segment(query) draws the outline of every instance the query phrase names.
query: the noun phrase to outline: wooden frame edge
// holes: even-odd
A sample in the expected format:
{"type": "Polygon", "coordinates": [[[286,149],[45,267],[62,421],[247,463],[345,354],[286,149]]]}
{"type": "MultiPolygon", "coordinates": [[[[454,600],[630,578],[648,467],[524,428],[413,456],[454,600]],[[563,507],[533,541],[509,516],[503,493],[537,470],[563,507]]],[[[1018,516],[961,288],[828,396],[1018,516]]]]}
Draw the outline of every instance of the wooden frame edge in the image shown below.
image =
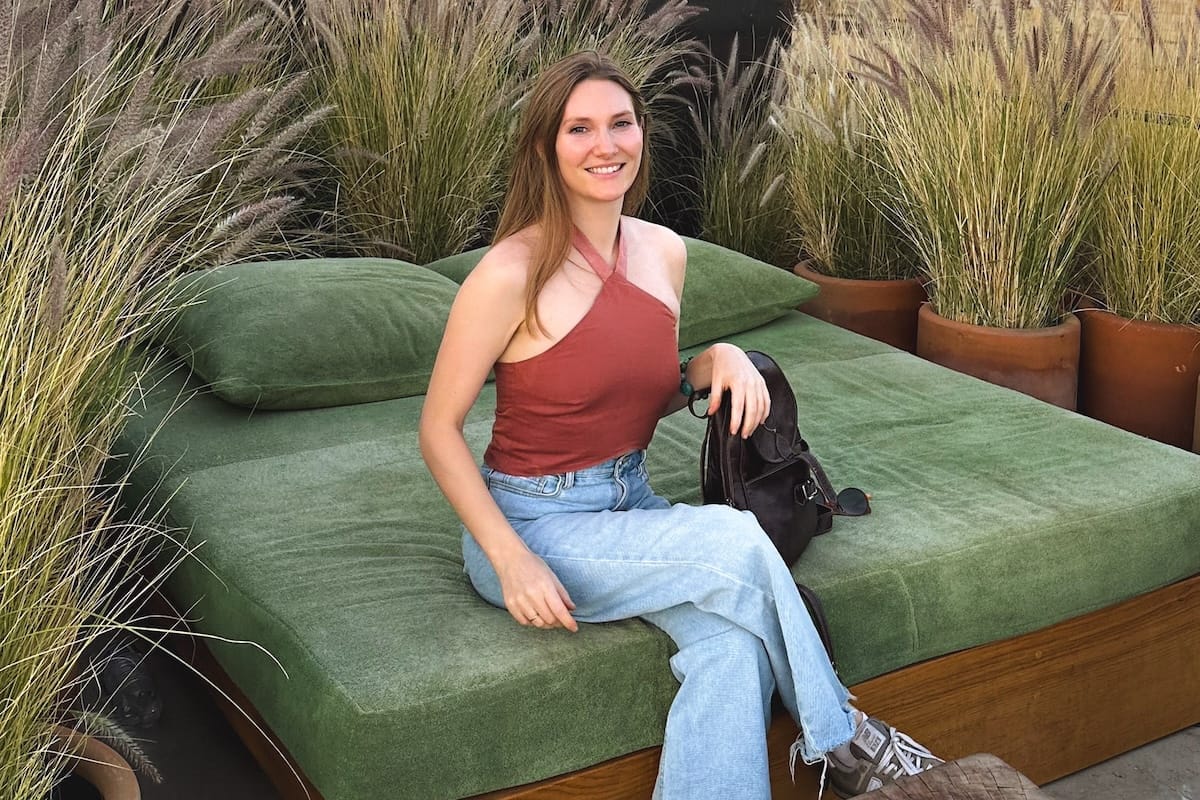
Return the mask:
{"type": "MultiPolygon", "coordinates": [[[[908,732],[948,760],[983,751],[995,754],[1041,785],[1200,722],[1200,574],[1114,605],[1019,636],[952,653],[902,668],[851,687],[863,709],[908,732]]],[[[189,639],[190,662],[228,697],[212,689],[216,702],[284,800],[323,800],[317,791],[205,646],[196,639],[189,639]]],[[[471,800],[546,800],[575,797],[608,800],[651,797],[660,748],[648,748],[587,768],[526,785],[476,795],[471,800]]],[[[819,774],[817,768],[798,765],[796,784],[790,780],[786,757],[797,727],[785,713],[776,717],[768,733],[774,800],[815,800],[819,774]]]]}

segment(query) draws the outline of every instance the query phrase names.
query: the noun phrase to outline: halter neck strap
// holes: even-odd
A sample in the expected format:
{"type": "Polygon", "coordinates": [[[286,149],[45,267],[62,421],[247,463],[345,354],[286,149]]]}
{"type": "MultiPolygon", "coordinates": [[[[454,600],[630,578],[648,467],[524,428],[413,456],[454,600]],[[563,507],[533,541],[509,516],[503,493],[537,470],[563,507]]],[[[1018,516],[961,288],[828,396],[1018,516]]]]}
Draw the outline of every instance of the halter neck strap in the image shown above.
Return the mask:
{"type": "Polygon", "coordinates": [[[583,256],[592,270],[604,281],[614,273],[624,275],[626,271],[626,255],[623,238],[619,223],[617,232],[616,255],[615,262],[611,265],[600,255],[592,244],[587,238],[577,227],[573,227],[572,244],[583,256]]]}

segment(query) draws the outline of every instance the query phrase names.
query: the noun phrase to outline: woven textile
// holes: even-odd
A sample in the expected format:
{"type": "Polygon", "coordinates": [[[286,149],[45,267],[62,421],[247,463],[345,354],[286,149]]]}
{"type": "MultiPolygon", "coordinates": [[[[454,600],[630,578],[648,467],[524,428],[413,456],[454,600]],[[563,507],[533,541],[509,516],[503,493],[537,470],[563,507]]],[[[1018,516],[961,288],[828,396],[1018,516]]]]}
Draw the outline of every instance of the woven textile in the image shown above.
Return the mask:
{"type": "Polygon", "coordinates": [[[902,778],[891,784],[861,796],[881,800],[1049,800],[1049,796],[1042,792],[1029,779],[997,757],[990,754],[977,754],[949,762],[919,775],[902,778]]]}

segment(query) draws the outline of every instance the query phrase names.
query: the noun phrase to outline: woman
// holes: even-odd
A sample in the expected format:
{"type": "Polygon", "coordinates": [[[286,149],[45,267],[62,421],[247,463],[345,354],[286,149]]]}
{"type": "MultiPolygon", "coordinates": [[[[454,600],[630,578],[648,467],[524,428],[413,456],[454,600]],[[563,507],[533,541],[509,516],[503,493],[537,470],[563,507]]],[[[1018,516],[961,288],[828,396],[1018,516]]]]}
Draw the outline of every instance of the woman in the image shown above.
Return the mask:
{"type": "Polygon", "coordinates": [[[769,798],[766,733],[774,690],[802,728],[791,755],[812,764],[824,760],[835,789],[847,797],[941,762],[911,740],[850,706],[784,564],[752,515],[722,506],[669,505],[648,484],[643,455],[659,418],[684,406],[686,389],[711,389],[713,414],[727,388],[731,392],[732,432],[747,436],[766,418],[770,402],[763,380],[740,348],[717,343],[683,366],[678,363],[678,318],[687,252],[678,235],[627,215],[645,198],[649,168],[644,103],[629,78],[607,57],[584,51],[557,62],[538,79],[524,113],[509,189],[494,244],[463,284],[452,308],[425,402],[420,430],[422,452],[430,470],[464,525],[464,560],[473,585],[488,602],[506,609],[519,625],[575,632],[578,623],[641,617],[665,631],[679,647],[670,664],[681,685],[668,716],[655,796],[663,798],[769,798]],[[496,377],[497,407],[493,436],[480,471],[462,435],[464,419],[492,369],[496,377]]]}

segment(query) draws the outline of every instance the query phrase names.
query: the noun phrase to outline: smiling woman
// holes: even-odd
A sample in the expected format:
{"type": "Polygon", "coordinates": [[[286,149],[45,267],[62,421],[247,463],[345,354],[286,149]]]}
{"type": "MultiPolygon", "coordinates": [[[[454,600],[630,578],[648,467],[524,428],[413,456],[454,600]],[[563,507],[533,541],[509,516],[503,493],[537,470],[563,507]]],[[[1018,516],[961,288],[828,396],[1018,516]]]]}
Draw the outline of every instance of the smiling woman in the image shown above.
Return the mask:
{"type": "Polygon", "coordinates": [[[747,436],[765,420],[771,404],[762,378],[741,348],[718,342],[684,364],[678,361],[678,320],[686,257],[684,243],[673,231],[633,218],[647,189],[646,112],[641,96],[613,60],[583,51],[548,67],[528,100],[514,158],[514,168],[495,243],[463,283],[452,307],[423,408],[419,441],[430,471],[463,523],[463,557],[472,583],[483,599],[508,611],[516,623],[555,635],[577,631],[580,623],[600,623],[639,617],[667,632],[679,649],[670,664],[682,682],[667,719],[656,793],[657,798],[769,798],[766,732],[776,689],[803,731],[791,751],[809,763],[826,762],[835,787],[845,796],[862,793],[899,775],[916,773],[941,762],[906,736],[852,708],[783,560],[752,514],[721,505],[672,505],[649,486],[644,454],[661,416],[680,410],[695,390],[711,389],[710,415],[728,403],[731,432],[747,436]],[[463,435],[465,418],[491,370],[496,375],[496,417],[482,468],[478,467],[463,435]]]}
{"type": "Polygon", "coordinates": [[[589,79],[579,84],[569,98],[556,142],[557,164],[569,196],[604,202],[620,200],[631,187],[638,173],[645,139],[629,94],[617,84],[607,80],[589,79]]]}

